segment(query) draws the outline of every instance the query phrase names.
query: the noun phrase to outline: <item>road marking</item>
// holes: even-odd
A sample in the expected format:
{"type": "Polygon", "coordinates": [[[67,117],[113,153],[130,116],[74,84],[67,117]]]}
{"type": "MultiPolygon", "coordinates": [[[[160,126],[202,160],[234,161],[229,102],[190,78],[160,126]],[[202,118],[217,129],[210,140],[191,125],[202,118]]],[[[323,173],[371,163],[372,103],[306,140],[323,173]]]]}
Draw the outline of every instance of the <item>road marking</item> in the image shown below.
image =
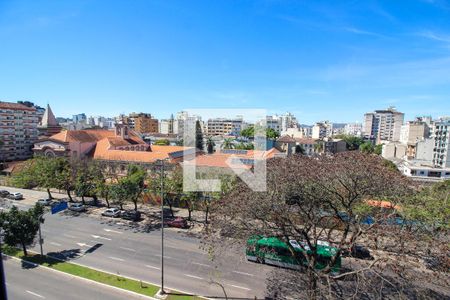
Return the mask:
{"type": "Polygon", "coordinates": [[[240,286],[228,284],[230,286],[241,289],[245,290],[249,290],[248,291],[252,289],[240,286]]]}
{"type": "Polygon", "coordinates": [[[32,295],[40,298],[45,299],[45,297],[36,293],[32,292],[28,290],[26,290],[26,292],[32,295]]]}
{"type": "Polygon", "coordinates": [[[78,246],[83,247],[91,247],[89,248],[93,247],[93,246],[83,243],[76,243],[78,246]]]}
{"type": "Polygon", "coordinates": [[[153,266],[149,265],[145,265],[146,267],[159,270],[161,269],[158,267],[153,266]]]}
{"type": "Polygon", "coordinates": [[[255,275],[248,273],[237,271],[232,271],[235,273],[248,276],[252,276],[252,277],[255,275]]]}
{"type": "Polygon", "coordinates": [[[101,236],[95,235],[91,235],[93,238],[98,239],[102,239],[106,240],[111,241],[111,240],[112,239],[101,236]]]}
{"type": "Polygon", "coordinates": [[[50,242],[50,244],[57,246],[63,246],[61,244],[54,242],[50,242]]]}
{"type": "MultiPolygon", "coordinates": [[[[173,259],[173,257],[168,256],[164,256],[165,259],[173,259]]],[[[161,255],[159,254],[153,254],[154,256],[161,257],[161,255]]]]}
{"type": "Polygon", "coordinates": [[[196,276],[188,274],[182,274],[185,276],[196,279],[203,280],[203,278],[201,277],[196,276]]]}
{"type": "Polygon", "coordinates": [[[136,250],[131,248],[123,247],[118,247],[124,250],[135,252],[136,252],[136,250]]]}
{"type": "Polygon", "coordinates": [[[64,234],[62,235],[70,238],[77,238],[75,236],[67,234],[64,234]]]}
{"type": "Polygon", "coordinates": [[[198,265],[210,268],[211,266],[207,264],[200,263],[196,262],[191,263],[197,265],[198,265]]]}
{"type": "Polygon", "coordinates": [[[124,233],[123,232],[117,231],[110,229],[106,229],[105,227],[104,231],[109,232],[120,234],[124,233]]]}
{"type": "Polygon", "coordinates": [[[123,263],[124,259],[119,258],[115,257],[111,257],[111,256],[108,258],[118,261],[122,261],[123,263]]]}

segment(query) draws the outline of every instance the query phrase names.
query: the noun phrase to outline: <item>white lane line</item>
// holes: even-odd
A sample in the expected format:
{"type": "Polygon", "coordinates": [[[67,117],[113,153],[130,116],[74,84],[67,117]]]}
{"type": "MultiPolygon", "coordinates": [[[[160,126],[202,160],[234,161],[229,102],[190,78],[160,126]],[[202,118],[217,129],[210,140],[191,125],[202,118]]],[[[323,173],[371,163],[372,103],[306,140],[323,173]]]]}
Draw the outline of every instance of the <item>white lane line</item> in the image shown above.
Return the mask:
{"type": "Polygon", "coordinates": [[[203,280],[203,278],[201,277],[196,276],[188,274],[183,274],[184,276],[196,279],[203,280]]]}
{"type": "Polygon", "coordinates": [[[200,263],[196,262],[193,262],[191,263],[197,265],[210,268],[211,266],[207,264],[200,263]]]}
{"type": "Polygon", "coordinates": [[[61,244],[54,242],[50,242],[50,244],[57,246],[63,246],[61,244]]]}
{"type": "Polygon", "coordinates": [[[125,260],[120,258],[114,257],[110,257],[112,256],[108,257],[109,258],[114,260],[123,262],[125,260]]]}
{"type": "Polygon", "coordinates": [[[248,273],[237,271],[232,271],[235,273],[248,276],[252,276],[252,277],[255,275],[248,273]]]}
{"type": "Polygon", "coordinates": [[[78,246],[83,247],[89,247],[89,248],[93,247],[93,246],[83,243],[76,243],[78,246]]]}
{"type": "Polygon", "coordinates": [[[106,229],[105,227],[104,231],[109,232],[120,234],[123,234],[123,232],[117,231],[110,229],[106,229]]]}
{"type": "Polygon", "coordinates": [[[228,284],[230,286],[241,289],[245,290],[249,290],[248,291],[252,289],[240,286],[228,284]]]}
{"type": "Polygon", "coordinates": [[[149,265],[145,265],[146,267],[159,270],[161,269],[158,267],[153,266],[149,265]]]}
{"type": "Polygon", "coordinates": [[[77,238],[75,236],[67,234],[64,234],[62,235],[70,238],[77,238]]]}
{"type": "MultiPolygon", "coordinates": [[[[165,259],[173,259],[173,257],[168,256],[164,256],[165,259]]],[[[161,257],[161,255],[159,254],[153,254],[154,256],[161,257]]]]}
{"type": "Polygon", "coordinates": [[[118,247],[121,249],[129,251],[136,252],[136,250],[131,248],[123,247],[118,247]]]}
{"type": "Polygon", "coordinates": [[[26,290],[26,292],[36,297],[38,297],[44,299],[45,299],[45,297],[36,293],[32,292],[28,290],[26,290]]]}
{"type": "Polygon", "coordinates": [[[94,235],[90,235],[94,238],[97,239],[101,239],[111,241],[111,240],[112,239],[108,238],[102,236],[94,235]]]}

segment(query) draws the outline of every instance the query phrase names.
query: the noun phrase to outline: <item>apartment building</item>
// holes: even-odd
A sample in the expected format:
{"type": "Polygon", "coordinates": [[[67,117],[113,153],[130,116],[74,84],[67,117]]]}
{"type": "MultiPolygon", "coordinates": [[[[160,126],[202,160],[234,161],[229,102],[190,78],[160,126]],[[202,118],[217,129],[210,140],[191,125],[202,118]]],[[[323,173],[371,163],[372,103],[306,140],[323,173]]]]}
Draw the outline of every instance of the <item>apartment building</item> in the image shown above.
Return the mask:
{"type": "Polygon", "coordinates": [[[217,118],[209,119],[206,123],[206,134],[211,136],[218,135],[231,135],[236,136],[240,135],[242,129],[244,125],[243,117],[232,118],[217,118]]]}
{"type": "Polygon", "coordinates": [[[404,115],[403,113],[399,112],[393,107],[390,107],[384,110],[377,110],[374,112],[364,114],[364,134],[369,138],[375,138],[378,144],[384,141],[400,141],[401,126],[403,125],[404,115]]]}
{"type": "Polygon", "coordinates": [[[436,120],[433,124],[432,137],[434,140],[433,156],[432,161],[433,165],[437,167],[446,168],[450,167],[450,145],[449,147],[450,139],[450,117],[443,118],[436,120]]]}
{"type": "Polygon", "coordinates": [[[39,118],[35,107],[29,107],[25,105],[17,103],[0,102],[0,139],[2,142],[0,154],[0,160],[9,161],[26,159],[31,157],[33,153],[31,149],[38,138],[38,131],[37,127],[39,122],[39,118]]]}
{"type": "Polygon", "coordinates": [[[344,134],[354,136],[362,136],[363,128],[362,124],[357,122],[353,123],[347,123],[344,128],[344,134]]]}
{"type": "Polygon", "coordinates": [[[322,139],[327,137],[331,137],[333,133],[333,124],[328,121],[323,121],[325,122],[317,122],[312,128],[312,132],[311,137],[314,139],[322,139]]]}
{"type": "Polygon", "coordinates": [[[126,125],[132,130],[136,131],[138,133],[159,133],[159,124],[158,119],[153,118],[151,114],[147,113],[132,113],[127,116],[123,116],[123,115],[118,118],[122,119],[118,122],[126,125]]]}

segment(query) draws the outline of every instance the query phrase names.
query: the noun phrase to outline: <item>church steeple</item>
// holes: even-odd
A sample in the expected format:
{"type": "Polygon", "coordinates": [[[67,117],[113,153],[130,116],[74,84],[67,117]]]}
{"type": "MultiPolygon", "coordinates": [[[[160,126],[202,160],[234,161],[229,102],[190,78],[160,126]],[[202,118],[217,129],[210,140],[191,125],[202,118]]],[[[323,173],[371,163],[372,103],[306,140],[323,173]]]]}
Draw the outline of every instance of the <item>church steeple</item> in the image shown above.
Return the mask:
{"type": "Polygon", "coordinates": [[[50,136],[60,132],[62,128],[58,123],[51,109],[49,104],[47,104],[47,107],[42,118],[40,123],[38,127],[40,134],[41,135],[46,136],[50,136]]]}

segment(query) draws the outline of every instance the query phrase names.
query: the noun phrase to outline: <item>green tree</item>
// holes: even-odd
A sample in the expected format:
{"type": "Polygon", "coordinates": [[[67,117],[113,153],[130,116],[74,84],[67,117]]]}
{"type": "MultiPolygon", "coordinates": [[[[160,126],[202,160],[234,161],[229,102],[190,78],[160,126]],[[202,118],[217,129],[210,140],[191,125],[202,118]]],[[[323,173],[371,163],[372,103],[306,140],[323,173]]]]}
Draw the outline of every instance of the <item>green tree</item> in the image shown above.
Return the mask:
{"type": "Polygon", "coordinates": [[[383,154],[382,153],[382,149],[383,145],[381,144],[379,144],[375,146],[374,149],[373,153],[379,155],[383,154]]]}
{"type": "Polygon", "coordinates": [[[222,149],[233,149],[234,147],[233,140],[230,138],[225,138],[222,145],[222,149]]]}
{"type": "Polygon", "coordinates": [[[348,150],[355,150],[359,149],[360,145],[364,143],[364,142],[363,138],[355,136],[343,134],[342,134],[334,136],[337,139],[341,139],[345,141],[346,142],[346,146],[348,150]]]}
{"type": "Polygon", "coordinates": [[[266,131],[266,138],[271,139],[277,139],[279,137],[279,133],[272,128],[267,128],[266,131]]]}
{"type": "Polygon", "coordinates": [[[208,154],[212,154],[214,151],[215,142],[213,141],[212,137],[208,137],[207,140],[207,150],[208,154]]]}
{"type": "MultiPolygon", "coordinates": [[[[19,188],[31,189],[38,186],[39,184],[38,183],[41,178],[36,176],[36,163],[35,165],[36,160],[35,159],[31,159],[31,160],[26,161],[22,166],[21,170],[17,172],[13,173],[11,180],[12,185],[19,188]]],[[[49,196],[51,199],[51,195],[49,190],[48,189],[49,196]]]]}
{"type": "Polygon", "coordinates": [[[204,146],[203,141],[203,135],[201,126],[200,121],[196,121],[196,129],[195,127],[196,133],[196,137],[195,144],[197,149],[202,150],[203,150],[204,146]]]}
{"type": "Polygon", "coordinates": [[[374,153],[374,149],[375,149],[374,145],[370,142],[368,142],[370,141],[366,142],[362,144],[361,144],[359,148],[362,153],[366,153],[369,154],[374,153]]]}
{"type": "Polygon", "coordinates": [[[254,126],[248,126],[248,127],[242,130],[241,132],[241,136],[246,137],[246,138],[250,139],[254,137],[254,126]]]}
{"type": "Polygon", "coordinates": [[[39,226],[39,222],[43,222],[43,219],[39,220],[39,217],[44,213],[44,209],[41,205],[37,204],[34,207],[26,211],[18,210],[16,206],[13,206],[8,212],[4,211],[0,212],[0,228],[2,228],[4,232],[4,241],[7,245],[15,247],[20,244],[26,257],[27,255],[27,246],[32,245],[36,236],[39,226]]]}

